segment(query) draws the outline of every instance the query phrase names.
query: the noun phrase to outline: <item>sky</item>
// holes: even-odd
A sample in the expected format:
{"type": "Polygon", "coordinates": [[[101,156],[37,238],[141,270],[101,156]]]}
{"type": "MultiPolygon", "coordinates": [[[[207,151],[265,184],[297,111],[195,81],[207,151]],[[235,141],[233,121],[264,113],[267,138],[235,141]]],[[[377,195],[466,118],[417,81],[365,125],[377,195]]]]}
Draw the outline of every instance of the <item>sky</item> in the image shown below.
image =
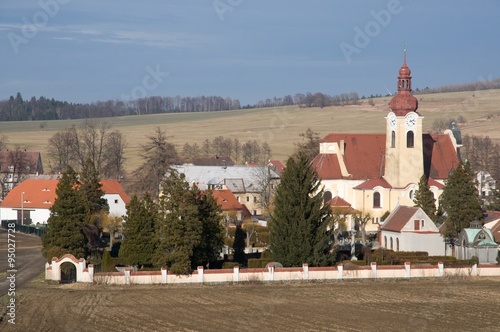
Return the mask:
{"type": "Polygon", "coordinates": [[[332,95],[351,92],[361,95],[395,93],[398,71],[403,61],[403,49],[407,48],[407,63],[412,71],[414,89],[500,78],[498,61],[500,52],[500,1],[426,0],[343,1],[327,0],[147,0],[143,1],[51,0],[0,0],[0,100],[20,92],[24,99],[41,96],[77,103],[111,100],[126,100],[147,96],[189,96],[214,95],[239,99],[242,105],[255,104],[260,100],[303,92],[322,92],[332,95]]]}

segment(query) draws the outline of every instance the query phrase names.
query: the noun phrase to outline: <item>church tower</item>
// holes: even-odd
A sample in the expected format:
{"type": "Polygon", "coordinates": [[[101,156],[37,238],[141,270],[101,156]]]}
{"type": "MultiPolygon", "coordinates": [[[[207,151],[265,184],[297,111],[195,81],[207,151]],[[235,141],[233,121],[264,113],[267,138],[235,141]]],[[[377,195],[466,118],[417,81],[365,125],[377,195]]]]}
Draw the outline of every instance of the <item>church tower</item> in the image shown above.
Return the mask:
{"type": "Polygon", "coordinates": [[[395,188],[402,188],[411,183],[417,184],[424,171],[422,132],[422,123],[423,117],[417,112],[418,102],[411,92],[411,72],[406,63],[406,48],[404,51],[404,62],[399,71],[398,82],[398,92],[390,101],[390,111],[386,118],[386,145],[384,178],[395,188]]]}

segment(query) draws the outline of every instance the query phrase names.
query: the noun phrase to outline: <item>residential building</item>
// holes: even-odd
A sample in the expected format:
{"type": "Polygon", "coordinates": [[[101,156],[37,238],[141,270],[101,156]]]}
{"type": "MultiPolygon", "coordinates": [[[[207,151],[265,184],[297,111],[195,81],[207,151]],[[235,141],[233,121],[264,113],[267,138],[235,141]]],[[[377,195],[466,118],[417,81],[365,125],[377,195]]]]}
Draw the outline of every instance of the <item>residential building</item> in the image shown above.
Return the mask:
{"type": "Polygon", "coordinates": [[[171,167],[176,171],[185,175],[185,180],[191,184],[196,184],[200,190],[212,189],[213,190],[228,189],[233,193],[239,203],[245,206],[253,216],[259,216],[265,214],[265,208],[270,196],[274,191],[279,180],[279,175],[268,167],[262,166],[206,166],[184,165],[175,165],[171,167]]]}
{"type": "MultiPolygon", "coordinates": [[[[46,224],[50,214],[50,209],[57,197],[56,190],[59,180],[45,180],[29,179],[22,182],[11,190],[0,205],[0,220],[17,220],[18,223],[27,224],[46,224]]],[[[119,216],[126,215],[126,205],[129,201],[129,198],[117,180],[102,180],[102,189],[105,193],[103,198],[107,199],[110,210],[108,214],[119,216]]]]}

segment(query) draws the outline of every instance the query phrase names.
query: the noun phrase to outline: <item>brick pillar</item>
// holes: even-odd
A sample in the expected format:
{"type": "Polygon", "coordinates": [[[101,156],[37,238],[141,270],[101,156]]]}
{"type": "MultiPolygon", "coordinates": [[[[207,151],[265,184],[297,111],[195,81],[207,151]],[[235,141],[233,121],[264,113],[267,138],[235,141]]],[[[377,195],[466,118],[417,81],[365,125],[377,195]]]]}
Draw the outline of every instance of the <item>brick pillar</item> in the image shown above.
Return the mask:
{"type": "Polygon", "coordinates": [[[440,277],[444,276],[444,266],[443,262],[438,262],[438,276],[442,276],[440,277]]]}
{"type": "Polygon", "coordinates": [[[272,264],[271,263],[268,267],[269,281],[274,281],[274,265],[272,264]]]}
{"type": "Polygon", "coordinates": [[[404,263],[405,269],[405,277],[407,278],[411,278],[411,266],[410,262],[406,262],[404,263]]]}
{"type": "Polygon", "coordinates": [[[126,268],[124,269],[125,283],[126,285],[130,285],[130,275],[131,273],[130,268],[126,268]]]}

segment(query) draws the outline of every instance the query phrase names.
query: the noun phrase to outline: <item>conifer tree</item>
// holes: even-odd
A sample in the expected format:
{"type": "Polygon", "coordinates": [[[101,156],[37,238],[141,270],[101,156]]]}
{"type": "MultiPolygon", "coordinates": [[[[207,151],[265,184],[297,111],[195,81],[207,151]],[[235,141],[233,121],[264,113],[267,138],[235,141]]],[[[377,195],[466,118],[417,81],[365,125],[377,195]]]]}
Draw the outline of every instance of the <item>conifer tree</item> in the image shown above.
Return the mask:
{"type": "Polygon", "coordinates": [[[158,218],[158,209],[156,203],[152,200],[150,196],[146,194],[141,201],[135,194],[127,206],[127,215],[123,217],[125,221],[123,231],[124,239],[120,247],[119,256],[125,262],[131,265],[148,266],[152,266],[152,257],[155,251],[156,245],[156,239],[155,234],[158,218]]]}
{"type": "Polygon", "coordinates": [[[430,189],[427,178],[424,173],[420,179],[418,186],[418,190],[415,191],[414,198],[414,203],[419,207],[434,221],[436,221],[436,200],[433,193],[430,189]]]}
{"type": "Polygon", "coordinates": [[[289,158],[277,189],[275,200],[275,211],[269,224],[270,232],[270,246],[272,259],[286,266],[299,266],[305,263],[314,266],[328,265],[332,263],[332,258],[330,253],[329,236],[326,229],[331,217],[330,207],[323,204],[323,190],[319,190],[320,182],[317,175],[311,166],[305,153],[299,152],[297,156],[289,158]]]}
{"type": "Polygon", "coordinates": [[[194,249],[192,267],[195,268],[199,265],[206,265],[206,264],[217,260],[224,244],[224,229],[221,222],[222,218],[221,207],[217,204],[217,200],[213,197],[212,192],[209,190],[202,192],[195,186],[191,189],[195,198],[195,202],[198,212],[198,218],[201,223],[201,241],[194,249]]]}
{"type": "Polygon", "coordinates": [[[85,221],[89,224],[96,224],[98,217],[101,213],[107,214],[109,211],[109,206],[107,200],[103,198],[105,192],[102,190],[102,186],[99,175],[91,159],[89,157],[85,163],[80,176],[80,181],[79,192],[86,209],[86,213],[89,220],[85,221]]]}
{"type": "Polygon", "coordinates": [[[444,235],[449,238],[457,238],[462,229],[469,227],[469,223],[476,220],[481,220],[483,216],[480,199],[477,190],[475,186],[474,177],[469,163],[460,163],[450,176],[446,182],[446,186],[440,198],[440,202],[442,209],[446,212],[445,230],[444,235]]]}
{"type": "Polygon", "coordinates": [[[234,254],[233,259],[234,261],[239,263],[243,265],[247,265],[247,261],[245,253],[245,248],[246,244],[245,240],[246,238],[246,234],[241,225],[242,224],[238,224],[236,227],[233,245],[234,254]]]}
{"type": "Polygon", "coordinates": [[[162,194],[159,201],[160,215],[158,231],[157,236],[159,240],[153,259],[153,263],[157,266],[166,266],[169,270],[178,275],[191,273],[192,263],[195,248],[202,242],[202,223],[198,217],[198,209],[196,205],[196,198],[185,179],[184,173],[179,175],[175,172],[171,171],[168,176],[162,183],[163,187],[162,194]]]}
{"type": "Polygon", "coordinates": [[[45,257],[49,260],[54,256],[59,257],[64,254],[68,253],[73,255],[77,258],[85,258],[88,252],[87,240],[83,231],[85,224],[86,212],[86,208],[80,197],[78,190],[79,183],[76,172],[68,165],[66,170],[62,175],[57,186],[56,191],[57,198],[50,209],[50,217],[48,218],[46,232],[42,237],[43,253],[45,257]]]}

